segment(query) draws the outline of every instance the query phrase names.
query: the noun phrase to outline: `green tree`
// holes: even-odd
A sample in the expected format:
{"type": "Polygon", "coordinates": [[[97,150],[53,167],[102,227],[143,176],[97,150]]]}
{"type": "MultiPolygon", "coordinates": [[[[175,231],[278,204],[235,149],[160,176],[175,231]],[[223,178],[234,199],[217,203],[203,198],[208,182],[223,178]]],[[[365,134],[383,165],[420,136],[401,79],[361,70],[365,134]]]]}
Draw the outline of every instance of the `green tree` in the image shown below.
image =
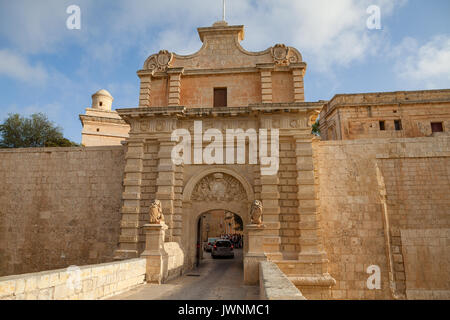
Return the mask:
{"type": "Polygon", "coordinates": [[[16,148],[39,147],[64,147],[79,146],[79,145],[65,138],[62,133],[62,129],[49,120],[46,115],[40,113],[33,114],[29,117],[24,117],[18,114],[9,114],[8,118],[0,125],[0,148],[16,148]]]}
{"type": "Polygon", "coordinates": [[[317,119],[315,123],[312,126],[312,134],[316,134],[314,135],[320,136],[320,130],[319,123],[319,119],[317,119]]]}

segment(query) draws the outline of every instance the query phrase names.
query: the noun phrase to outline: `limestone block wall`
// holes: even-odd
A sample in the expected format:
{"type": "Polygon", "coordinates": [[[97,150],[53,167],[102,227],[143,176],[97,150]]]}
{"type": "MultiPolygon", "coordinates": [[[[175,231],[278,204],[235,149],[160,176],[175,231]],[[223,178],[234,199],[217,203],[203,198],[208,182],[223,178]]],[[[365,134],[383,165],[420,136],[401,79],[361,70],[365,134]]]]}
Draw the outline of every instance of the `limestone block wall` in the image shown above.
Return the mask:
{"type": "Polygon", "coordinates": [[[278,187],[280,196],[280,222],[281,228],[280,232],[281,240],[281,244],[280,248],[286,258],[296,259],[300,248],[298,240],[300,233],[298,229],[299,219],[298,210],[299,204],[298,200],[297,171],[296,161],[295,142],[292,137],[280,137],[280,165],[278,173],[279,179],[279,183],[278,187]]]}
{"type": "Polygon", "coordinates": [[[111,261],[118,242],[120,219],[119,211],[121,202],[124,159],[123,146],[76,148],[40,148],[0,150],[0,276],[27,273],[66,267],[70,265],[84,265],[111,261]]]}
{"type": "Polygon", "coordinates": [[[131,259],[124,261],[84,266],[77,269],[68,268],[36,273],[17,275],[4,277],[0,277],[0,300],[84,300],[103,299],[131,289],[136,286],[144,283],[146,267],[146,259],[131,259]]]}
{"type": "MultiPolygon", "coordinates": [[[[248,106],[249,104],[261,102],[261,83],[259,73],[240,74],[214,75],[182,77],[181,88],[181,96],[180,105],[188,107],[212,107],[214,104],[214,88],[227,88],[227,105],[231,107],[239,107],[248,106]]],[[[289,102],[294,101],[285,99],[281,102],[289,102]]]]}
{"type": "Polygon", "coordinates": [[[167,273],[167,280],[175,278],[181,275],[183,271],[184,262],[185,254],[179,243],[175,242],[164,242],[164,251],[168,254],[167,273]]]}
{"type": "Polygon", "coordinates": [[[412,91],[394,92],[347,94],[340,94],[333,97],[321,111],[320,120],[321,135],[323,140],[345,140],[379,138],[427,137],[442,134],[437,132],[432,132],[432,123],[441,123],[443,132],[449,132],[450,124],[450,89],[438,90],[412,91]],[[400,121],[400,130],[396,130],[394,121],[400,121]],[[384,129],[382,129],[380,122],[383,122],[384,129]]]}
{"type": "Polygon", "coordinates": [[[419,297],[432,299],[448,297],[450,286],[449,266],[448,231],[450,224],[450,135],[441,137],[361,140],[349,141],[323,141],[315,144],[315,151],[318,155],[317,163],[320,176],[320,197],[324,244],[330,261],[329,272],[338,283],[332,287],[332,299],[384,299],[401,298],[414,299],[419,297]],[[366,269],[373,264],[381,268],[381,290],[368,290],[366,282],[369,276],[366,269]]]}

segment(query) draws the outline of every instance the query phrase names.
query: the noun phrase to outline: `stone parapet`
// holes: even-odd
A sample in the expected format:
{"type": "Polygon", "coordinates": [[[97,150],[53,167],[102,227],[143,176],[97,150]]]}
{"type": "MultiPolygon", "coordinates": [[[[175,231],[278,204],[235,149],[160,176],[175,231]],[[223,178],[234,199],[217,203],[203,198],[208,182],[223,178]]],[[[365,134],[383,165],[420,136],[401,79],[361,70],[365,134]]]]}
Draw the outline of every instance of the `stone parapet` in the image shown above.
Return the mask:
{"type": "Polygon", "coordinates": [[[306,299],[293,283],[289,279],[278,267],[275,263],[267,261],[261,261],[259,264],[259,273],[260,295],[261,300],[306,300],[306,299]]]}
{"type": "Polygon", "coordinates": [[[129,290],[144,283],[146,268],[146,259],[132,259],[123,261],[84,266],[78,267],[72,266],[68,268],[35,273],[24,274],[4,277],[0,277],[0,300],[84,300],[103,299],[129,290]]]}

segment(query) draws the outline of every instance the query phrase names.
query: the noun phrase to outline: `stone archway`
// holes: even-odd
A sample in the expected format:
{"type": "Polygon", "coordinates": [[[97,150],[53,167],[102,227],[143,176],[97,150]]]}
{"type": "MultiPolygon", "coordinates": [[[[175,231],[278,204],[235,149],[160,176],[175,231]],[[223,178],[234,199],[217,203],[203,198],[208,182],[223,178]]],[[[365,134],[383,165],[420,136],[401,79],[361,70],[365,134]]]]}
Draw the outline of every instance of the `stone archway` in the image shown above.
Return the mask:
{"type": "MultiPolygon", "coordinates": [[[[204,259],[204,246],[208,238],[218,238],[222,234],[233,233],[235,232],[241,234],[243,237],[243,231],[244,227],[243,220],[241,216],[233,212],[226,210],[218,208],[213,210],[207,211],[199,214],[196,218],[197,228],[196,233],[196,237],[197,245],[200,244],[200,246],[197,246],[196,265],[198,266],[200,262],[204,259]],[[227,222],[226,217],[233,216],[233,219],[237,219],[240,229],[239,231],[233,230],[236,224],[227,222]],[[203,228],[207,226],[204,224],[208,224],[208,230],[203,228]]],[[[238,249],[244,249],[239,247],[238,249]]]]}
{"type": "Polygon", "coordinates": [[[198,217],[202,214],[206,212],[219,209],[229,211],[239,215],[242,219],[244,227],[249,223],[249,211],[254,198],[253,190],[247,180],[232,170],[224,168],[215,168],[203,171],[189,180],[183,191],[183,233],[184,237],[183,242],[185,244],[187,263],[189,267],[193,267],[196,261],[197,229],[198,217]]]}

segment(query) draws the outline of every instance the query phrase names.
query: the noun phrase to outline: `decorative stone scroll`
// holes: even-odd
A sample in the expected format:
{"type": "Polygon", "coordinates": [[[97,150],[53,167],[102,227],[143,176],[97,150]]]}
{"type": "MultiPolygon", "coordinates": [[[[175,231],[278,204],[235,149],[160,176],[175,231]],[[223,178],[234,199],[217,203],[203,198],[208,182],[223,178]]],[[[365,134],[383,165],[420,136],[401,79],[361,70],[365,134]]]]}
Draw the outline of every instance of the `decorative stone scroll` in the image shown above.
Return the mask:
{"type": "Polygon", "coordinates": [[[298,58],[296,54],[291,48],[283,44],[276,44],[275,46],[271,48],[271,54],[274,60],[274,63],[277,65],[287,66],[291,63],[295,63],[300,62],[301,59],[298,58]]]}
{"type": "Polygon", "coordinates": [[[162,209],[161,202],[158,200],[154,200],[150,205],[150,224],[160,224],[164,222],[164,217],[162,213],[162,209]]]}
{"type": "Polygon", "coordinates": [[[198,201],[231,201],[246,200],[247,198],[246,193],[243,187],[239,181],[230,175],[222,173],[215,173],[204,177],[195,187],[191,199],[198,201]]]}
{"type": "Polygon", "coordinates": [[[255,200],[252,205],[250,213],[250,218],[251,224],[260,225],[262,224],[262,209],[263,209],[261,201],[257,200],[255,200]]]}
{"type": "Polygon", "coordinates": [[[170,65],[171,62],[173,58],[173,53],[170,52],[166,50],[162,50],[157,54],[155,54],[149,57],[146,61],[144,65],[144,69],[147,69],[153,71],[165,72],[170,65]]]}

